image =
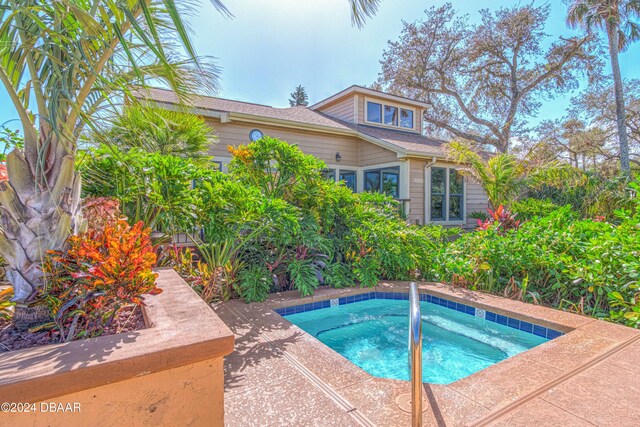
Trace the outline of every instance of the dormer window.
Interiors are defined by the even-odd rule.
[[[401,109],[400,112],[400,126],[404,128],[413,128],[413,110]]]
[[[367,102],[367,121],[377,123],[382,123],[382,105],[378,103],[371,102]]]
[[[384,103],[380,103],[371,101],[366,101],[366,122],[382,124],[391,127],[397,127],[410,129],[414,129],[414,110]]]
[[[385,108],[385,125],[398,126],[398,108],[396,107],[385,105],[384,110]]]

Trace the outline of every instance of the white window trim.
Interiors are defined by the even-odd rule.
[[[410,184],[409,179],[409,162],[403,161],[398,161],[381,164],[377,164],[359,167],[353,166],[346,166],[335,164],[326,164],[327,169],[336,169],[336,182],[341,171],[352,171],[356,172],[356,181],[357,193],[364,192],[364,171],[374,169],[382,169],[399,166],[400,175],[399,190],[399,199],[409,199]]]
[[[449,220],[449,184],[450,170],[453,169],[459,172],[458,168],[442,165],[436,163],[429,168],[426,178],[425,187],[425,210],[424,215],[426,224],[441,225],[466,225],[467,221],[467,181],[463,175],[463,219]],[[431,220],[431,172],[433,168],[444,169],[445,171],[445,210],[446,220]]]
[[[213,156],[213,161],[222,163],[222,167],[219,172],[228,173],[228,169],[229,165],[232,159],[231,157],[225,157]]]
[[[417,120],[416,108],[382,100],[374,98],[365,97],[364,102],[364,113],[363,122],[367,124],[383,127],[391,129],[417,132],[416,122]],[[387,106],[398,108],[398,126],[384,124],[384,107]],[[381,123],[368,121],[368,102],[379,104],[382,106],[381,117]],[[413,112],[413,127],[409,128],[400,126],[400,109],[408,110]]]

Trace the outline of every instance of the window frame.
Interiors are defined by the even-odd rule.
[[[384,104],[380,102],[370,101],[365,99],[365,121],[369,123],[382,124],[384,124]],[[380,121],[379,122],[371,120],[369,120],[369,104],[374,104],[378,106],[379,106]]]
[[[447,183],[448,185],[446,189],[447,191],[447,217],[449,221],[463,221],[465,217],[465,185],[464,176],[455,168],[447,168]],[[453,171],[462,179],[461,193],[451,193],[451,175]],[[460,198],[460,209],[461,217],[451,217],[451,203],[452,197]]]
[[[357,193],[358,191],[358,170],[356,169],[341,168],[337,168],[335,178],[336,182],[340,182],[343,181],[340,176],[344,173],[353,174],[354,180],[354,188],[347,186],[345,181],[345,186],[346,186],[352,190],[352,192]]]
[[[426,223],[430,223],[444,225],[465,225],[467,220],[467,204],[466,197],[467,183],[464,175],[460,174],[459,168],[440,165],[435,165],[429,168],[428,180],[425,184],[425,190],[428,190],[428,194],[425,194],[425,213]],[[432,171],[435,169],[441,169],[445,171],[444,201],[443,205],[444,219],[432,219],[432,194]],[[455,171],[462,177],[462,194],[456,193],[452,195],[450,185],[451,169]],[[461,197],[461,218],[451,218],[450,213],[450,196]],[[434,195],[442,195],[440,192]]]
[[[399,123],[398,127],[402,129],[411,129],[415,130],[415,117],[414,110],[412,109],[404,108],[400,108],[398,117],[399,121]],[[407,127],[402,125],[402,113],[403,111],[410,112],[411,114],[411,122],[412,126],[411,127]]]
[[[332,179],[335,183],[336,181],[337,173],[337,169],[329,167],[327,167],[322,172],[325,179],[330,180]],[[330,173],[334,176],[332,177],[329,176]]]
[[[379,188],[375,191],[383,194],[387,194],[384,191],[384,174],[391,174],[396,175],[397,179],[396,188],[396,194],[388,194],[395,199],[399,199],[401,190],[401,175],[402,175],[400,166],[391,166],[387,167],[377,167],[373,168],[363,169],[363,191],[372,191],[366,188],[367,180],[366,176],[369,174],[377,173],[379,178]]]
[[[363,119],[364,123],[391,129],[419,132],[416,122],[417,113],[416,115],[417,108],[406,105],[393,102],[388,102],[385,100],[379,100],[374,98],[364,97],[364,115]],[[381,120],[380,122],[370,121],[368,113],[368,104],[370,103],[380,105]],[[385,124],[385,107],[397,108],[397,124],[395,125]],[[405,127],[401,125],[401,116],[402,110],[404,110],[412,113],[412,127]]]

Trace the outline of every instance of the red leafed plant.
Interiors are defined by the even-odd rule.
[[[107,197],[92,197],[88,198],[85,198],[82,203],[82,211],[83,217],[87,222],[87,229],[102,232],[107,225],[115,223],[117,220],[121,218],[120,209],[120,203],[118,199]]]
[[[494,227],[500,232],[504,232],[508,230],[518,229],[520,225],[520,221],[515,218],[516,214],[514,214],[502,205],[499,205],[497,209],[493,210],[489,208],[487,210],[490,216],[484,221],[478,219],[478,230],[485,230]]]
[[[111,323],[119,310],[125,305],[143,305],[141,296],[145,294],[157,294],[162,291],[154,285],[158,274],[151,271],[157,259],[150,238],[151,230],[139,222],[132,227],[123,220],[118,220],[105,225],[104,231],[94,230],[68,238],[69,249],[65,252],[50,251],[43,267],[47,282],[41,296],[51,310],[53,321],[36,329],[49,328],[58,329],[64,342],[77,338],[100,335]]]

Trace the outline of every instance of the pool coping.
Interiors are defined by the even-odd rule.
[[[419,294],[420,301],[434,304],[450,310],[498,324],[536,336],[550,340],[556,338],[564,333],[550,327],[541,326],[533,322],[517,319],[511,315],[507,316],[467,304],[453,301],[443,297],[438,297],[424,291]],[[275,312],[283,317],[296,314],[350,304],[371,300],[409,300],[409,292],[387,292],[373,291],[368,293],[362,293],[325,300],[283,307],[274,309]]]
[[[429,406],[447,409],[438,414],[450,424],[470,424],[484,425],[523,405],[640,339],[640,331],[575,314],[437,283],[419,283],[419,292],[474,307],[560,331],[563,335],[448,385],[425,384],[432,401]],[[313,296],[301,297],[297,291],[274,294],[264,303],[255,304],[234,303],[233,308],[238,315],[257,325],[269,325],[268,332],[264,334],[264,339],[274,341],[288,334],[295,333],[300,339],[284,351],[299,365],[334,394],[341,396],[354,414],[372,420],[369,425],[385,425],[387,419],[402,419],[394,402],[399,390],[408,390],[408,383],[404,381],[373,377],[272,310],[373,292],[394,293],[405,293],[410,282],[383,282],[372,288],[318,289]],[[366,395],[374,385],[380,391],[368,400],[361,400],[360,395]],[[381,410],[387,414],[387,418],[376,418]],[[336,375],[328,366],[340,372]],[[435,412],[429,416],[439,418]]]

